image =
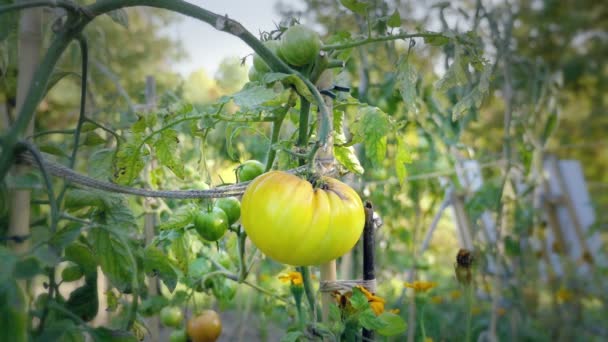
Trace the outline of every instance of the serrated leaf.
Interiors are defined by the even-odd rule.
[[[177,274],[172,267],[168,258],[161,250],[154,246],[150,245],[144,251],[144,269],[147,274],[157,275],[162,280],[169,290],[171,292],[173,292],[177,284]]]
[[[75,263],[80,266],[83,270],[85,274],[91,274],[96,272],[97,263],[95,257],[93,253],[89,247],[80,242],[74,242],[66,247],[64,254],[64,259],[71,262]]]
[[[115,22],[128,29],[129,24],[128,15],[126,11],[125,10],[121,8],[121,9],[114,10],[107,13],[108,16]]]
[[[491,67],[485,66],[481,73],[479,83],[467,94],[457,102],[454,106],[452,110],[452,120],[455,121],[459,119],[464,113],[472,109],[476,109],[480,107],[484,98],[487,94],[489,90],[489,82],[491,70]]]
[[[101,149],[92,153],[88,160],[87,167],[88,175],[93,178],[106,181],[112,178],[112,171],[111,167],[114,156],[114,151],[110,149]]]
[[[193,219],[193,211],[195,207],[192,203],[187,205],[181,206],[174,211],[169,217],[166,221],[162,222],[159,227],[160,230],[179,229],[184,227],[191,223]]]
[[[411,111],[415,113],[418,111],[418,107],[417,103],[418,93],[416,85],[418,78],[418,73],[415,68],[415,67],[410,64],[406,58],[401,64],[397,76],[397,87],[403,99],[404,107],[405,105],[406,110]]]
[[[389,27],[396,28],[401,26],[401,19],[399,11],[396,8],[395,10],[391,16],[390,15],[387,21],[387,24]]]
[[[360,289],[356,288],[353,288],[352,292],[352,296],[348,299],[354,309],[357,311],[365,310],[370,308],[370,306],[367,298]]]
[[[353,146],[343,147],[345,146],[334,146],[334,155],[337,161],[349,171],[358,174],[364,174],[364,169],[361,165],[360,162],[355,153],[355,150]]]
[[[454,60],[442,78],[436,82],[435,86],[437,90],[442,91],[446,91],[451,88],[458,86],[461,86],[467,83],[468,79],[467,78],[468,58],[464,56],[464,54],[461,47],[457,46]]]
[[[157,157],[160,164],[169,168],[179,179],[184,179],[185,175],[184,170],[184,163],[178,159],[178,155],[176,152],[178,149],[179,140],[177,131],[170,129],[166,129],[159,134],[153,146]]]
[[[242,90],[228,97],[233,100],[235,104],[243,108],[253,108],[262,104],[265,102],[270,100],[277,96],[274,90],[265,86],[260,85],[256,85]]]
[[[371,308],[365,310],[359,314],[359,322],[364,329],[373,330],[377,330],[383,328],[388,325],[378,317]]]
[[[340,145],[346,144],[347,142],[346,136],[344,130],[344,117],[345,119],[344,111],[334,110],[333,113],[333,127],[334,131],[333,133],[334,143]]]
[[[66,308],[86,322],[91,321],[97,314],[99,306],[97,292],[97,273],[88,274],[85,280],[85,284],[71,292],[66,304]]]
[[[361,116],[359,120],[353,124],[353,131],[359,141],[363,141],[365,149],[366,157],[371,161],[374,166],[380,165],[386,154],[387,140],[387,135],[391,129],[388,116],[377,107],[365,107],[359,110]]]
[[[383,312],[378,318],[387,324],[386,325],[376,330],[377,333],[383,336],[393,336],[398,335],[404,333],[407,329],[407,323],[399,316],[393,313],[387,312]]]
[[[368,8],[369,4],[366,3],[361,1],[355,0],[340,0],[340,3],[347,8],[353,12],[363,16],[365,16]]]
[[[129,138],[129,140],[121,144],[114,157],[113,169],[114,171],[113,177],[116,183],[123,185],[127,185],[133,182],[144,168],[146,161],[144,157],[149,153],[142,151],[142,147],[143,137],[139,134],[135,134]]]
[[[408,164],[412,162],[412,158],[409,150],[406,144],[404,136],[398,138],[397,150],[395,158],[395,169],[397,177],[402,186],[407,174],[407,170],[404,164]]]
[[[74,241],[80,235],[82,226],[78,224],[73,223],[65,226],[56,232],[52,237],[49,242],[55,249],[59,250],[63,250],[66,246]]]
[[[130,288],[133,275],[132,264],[128,254],[128,247],[124,244],[113,234],[106,229],[102,228],[94,228],[89,233],[90,238],[97,261],[105,275],[109,278],[112,284],[122,292],[128,288]]]

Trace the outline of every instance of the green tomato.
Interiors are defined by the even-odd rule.
[[[253,64],[257,72],[262,74],[271,71],[270,67],[266,63],[261,57],[254,53],[253,60]],[[284,59],[280,50],[281,43],[276,40],[270,40],[263,43],[265,46],[281,59]]]
[[[311,29],[301,25],[295,25],[286,30],[281,37],[280,51],[286,61],[290,64],[296,66],[301,66],[309,64],[313,62],[319,53],[321,48],[321,41],[317,33]]]
[[[215,201],[215,206],[223,210],[226,214],[230,225],[234,224],[240,217],[240,203],[238,199],[234,197],[228,197],[224,198],[221,198]]]
[[[176,330],[171,333],[169,339],[170,342],[187,342],[187,334],[185,330],[183,329],[179,329],[181,330]]]
[[[263,173],[264,173],[265,167],[262,163],[256,160],[248,160],[239,166],[237,170],[237,178],[240,182],[244,182],[252,180]]]
[[[160,319],[163,325],[170,327],[180,327],[182,323],[183,319],[183,314],[181,310],[177,307],[172,306],[168,306],[163,308],[160,312]]]
[[[195,229],[202,238],[208,241],[216,241],[223,237],[229,226],[229,222],[228,217],[222,209],[215,207],[211,211],[205,210],[196,214],[194,220]]]
[[[248,75],[248,77],[251,82],[256,82],[261,80],[261,76],[259,72],[257,71],[255,67],[252,66],[249,70]]]

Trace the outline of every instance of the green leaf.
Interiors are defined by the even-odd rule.
[[[417,102],[418,94],[416,84],[418,80],[418,73],[414,67],[405,59],[401,64],[397,76],[397,87],[403,99],[403,102],[406,110],[416,113],[418,112],[418,106]]]
[[[131,333],[126,331],[118,330],[113,330],[103,327],[95,328],[92,335],[95,342],[138,342],[138,339]]]
[[[456,48],[456,52],[454,60],[442,78],[436,82],[435,86],[437,90],[441,91],[445,91],[456,86],[461,86],[467,83],[468,79],[467,76],[468,62],[468,58],[464,54],[463,49],[457,45]]]
[[[352,292],[352,296],[349,299],[350,302],[353,308],[358,311],[368,309],[370,308],[367,297],[365,296],[361,290],[357,288],[353,288]]]
[[[380,165],[386,154],[387,142],[387,135],[391,128],[388,116],[378,108],[368,106],[360,109],[361,118],[353,124],[353,132],[357,137],[357,141],[363,141],[365,149],[366,157],[371,161],[374,166]]]
[[[191,223],[193,219],[193,213],[196,208],[194,204],[190,203],[179,207],[170,215],[168,219],[160,224],[160,230],[179,229],[184,227]]]
[[[144,251],[144,269],[147,274],[157,275],[162,280],[169,290],[171,292],[173,292],[177,284],[177,274],[173,268],[168,258],[161,250],[154,246],[150,245]]]
[[[110,149],[99,149],[92,153],[88,160],[87,167],[88,175],[93,178],[106,181],[112,179],[112,169],[111,167],[114,156],[114,151]]]
[[[85,274],[89,274],[96,273],[97,262],[93,253],[89,247],[80,242],[74,242],[66,247],[64,254],[64,258],[65,260],[74,262],[82,268]]]
[[[383,336],[393,336],[398,335],[404,333],[407,329],[407,323],[399,316],[393,313],[387,312],[383,312],[378,318],[387,324],[386,325],[376,330],[377,333]]]
[[[66,209],[78,209],[86,207],[104,207],[104,196],[108,196],[98,191],[83,190],[81,189],[71,189],[66,192],[64,199],[64,205]]]
[[[361,1],[355,0],[340,0],[340,3],[347,8],[353,12],[358,14],[364,16],[366,15],[369,4]]]
[[[39,146],[40,151],[53,155],[59,156],[62,157],[68,157],[65,148],[57,144],[49,142],[40,145]]]
[[[114,172],[113,176],[116,183],[124,185],[127,185],[133,182],[133,180],[137,178],[144,167],[146,162],[147,150],[142,151],[143,143],[143,137],[141,133],[133,134],[127,141],[122,143],[119,148],[114,157],[114,161],[113,166]]]
[[[466,112],[472,109],[476,109],[480,107],[484,98],[488,94],[489,88],[489,84],[491,72],[491,67],[487,64],[482,71],[480,76],[480,80],[478,84],[467,94],[457,102],[454,106],[452,110],[452,119],[453,121],[457,120]]]
[[[28,279],[33,277],[38,274],[42,273],[42,269],[40,263],[38,259],[34,257],[27,257],[16,262],[14,276],[18,279]]]
[[[256,85],[251,87],[247,87],[240,91],[230,96],[220,99],[220,102],[226,102],[231,99],[239,106],[243,109],[244,108],[254,108],[276,97],[277,93],[271,88],[261,85]]]
[[[97,261],[105,275],[109,278],[113,285],[123,293],[125,289],[130,288],[133,275],[132,263],[129,257],[128,247],[124,244],[113,234],[106,229],[102,228],[95,228],[90,231],[90,236]]]
[[[102,144],[103,144],[107,141],[95,132],[90,132],[85,135],[85,138],[83,144],[86,146],[94,146]]]
[[[121,8],[121,9],[114,10],[107,13],[108,16],[115,22],[128,29],[129,24],[128,15],[126,11],[125,10]]]
[[[426,45],[427,44],[435,46],[442,46],[450,42],[450,38],[442,35],[437,35],[439,36],[432,36],[424,37],[424,41]]]
[[[70,282],[75,281],[79,279],[84,275],[83,272],[82,268],[78,265],[71,265],[62,270],[61,277],[64,282]]]
[[[207,259],[203,257],[193,260],[188,266],[188,276],[192,278],[197,279],[202,277],[206,274],[210,272],[212,268],[208,259]]]
[[[106,305],[106,311],[113,312],[115,312],[119,305],[119,299],[116,294],[112,289],[105,291],[107,307]]]
[[[392,15],[388,18],[387,24],[389,27],[396,28],[401,26],[401,19],[399,11],[396,8]]]
[[[179,179],[184,179],[185,175],[184,170],[184,163],[178,158],[179,156],[176,152],[178,149],[179,140],[177,131],[170,129],[168,129],[161,132],[155,142],[154,145],[156,156],[161,165],[168,167]]]
[[[364,169],[361,165],[359,160],[356,155],[354,147],[352,146],[345,147],[341,146],[334,146],[334,155],[337,161],[349,171],[359,175],[364,173]]]
[[[549,138],[553,133],[555,130],[557,126],[558,120],[558,116],[556,112],[551,112],[553,113],[550,113],[548,118],[545,124],[541,137],[541,142],[544,146],[545,145]]]
[[[333,110],[333,128],[334,130],[333,135],[335,144],[342,145],[347,143],[347,139],[344,130],[344,121],[345,116],[344,111],[338,110]]]
[[[38,335],[34,341],[39,342],[53,341],[72,342],[85,342],[85,338],[83,334],[80,330],[72,320],[65,318],[67,319],[55,320],[51,320],[46,324],[44,329],[40,335]]]
[[[25,302],[25,298],[16,280],[11,278],[0,286],[0,334],[4,337],[6,341],[23,342],[29,341],[27,332],[28,330],[28,311]]]
[[[80,224],[72,223],[62,228],[55,233],[50,240],[50,245],[54,248],[58,250],[63,250],[66,246],[74,241],[80,235],[82,226]]]
[[[406,144],[405,139],[402,135],[398,139],[397,150],[395,158],[395,169],[397,177],[402,186],[407,176],[407,170],[404,164],[408,164],[412,162],[412,158],[409,150]]]
[[[139,308],[139,312],[146,317],[158,314],[164,307],[170,304],[169,300],[165,297],[161,295],[155,296],[150,296],[144,300],[142,302]]]
[[[377,316],[371,308],[365,310],[359,314],[359,323],[366,329],[371,330],[375,330],[383,328],[387,326],[387,324]]]
[[[283,342],[296,342],[305,335],[300,331],[291,331],[282,337],[280,341]]]
[[[97,273],[94,273],[87,276],[84,285],[71,292],[68,300],[66,303],[66,308],[86,322],[91,321],[97,314],[99,306],[97,292]]]
[[[292,74],[276,73],[266,73],[263,78],[263,82],[267,84],[273,83],[277,81],[282,81],[284,85],[290,86],[294,86],[299,94],[305,97],[310,103],[315,103],[314,99],[310,91],[302,79],[297,76]]]

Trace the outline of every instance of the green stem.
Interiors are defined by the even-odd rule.
[[[309,267],[305,266],[300,266],[296,268],[302,275],[303,281],[303,285],[305,293],[311,312],[311,316],[314,320],[315,316],[315,310],[317,314],[316,320],[320,320],[322,318],[320,317],[321,311],[317,308],[312,287],[312,283],[310,275]]]
[[[243,283],[247,276],[247,272],[245,260],[245,256],[246,250],[245,251],[247,234],[241,227],[238,234],[237,241],[238,250],[239,258],[239,275],[237,280]]]
[[[346,43],[342,43],[325,45],[321,48],[326,51],[334,50],[341,50],[368,44],[373,43],[404,39],[413,38],[432,38],[441,37],[445,36],[441,33],[429,32],[424,32],[426,33],[400,34],[368,38],[350,42]]]
[[[466,325],[466,331],[465,342],[469,342],[471,340],[472,320],[472,305],[473,287],[471,286],[467,286],[465,290],[466,290],[466,308],[467,312]]]
[[[42,136],[54,134],[74,134],[76,130],[72,129],[64,129],[62,130],[50,130],[46,131],[38,132],[29,137],[33,139],[38,138]]]
[[[3,179],[11,166],[14,158],[14,149],[19,138],[25,131],[34,114],[36,109],[44,94],[51,74],[58,60],[71,41],[76,35],[72,30],[60,32],[51,44],[43,60],[33,76],[32,81],[23,105],[20,110],[16,121],[5,136],[3,140],[2,153],[0,156],[0,179]]]
[[[280,117],[280,118],[273,122],[272,129],[270,145],[268,149],[265,169],[265,173],[271,170],[276,156],[276,150],[273,146],[277,143],[280,134],[280,130],[284,117],[284,116]]]
[[[302,148],[305,148],[308,142],[308,131],[309,119],[310,107],[311,103],[302,96],[300,98],[300,111],[298,131],[298,137],[296,145]],[[299,162],[301,166],[306,162],[304,159],[300,158]]]

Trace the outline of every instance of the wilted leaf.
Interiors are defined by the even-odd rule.
[[[364,169],[361,165],[359,160],[357,157],[353,146],[343,147],[345,146],[334,146],[334,155],[337,161],[349,171],[358,174],[364,174]]]
[[[407,110],[416,112],[418,111],[417,98],[418,97],[416,85],[418,78],[418,73],[414,67],[406,59],[402,63],[399,69],[397,76],[397,87],[403,99],[403,102]]]
[[[178,151],[179,140],[177,131],[170,129],[166,129],[159,134],[154,144],[156,155],[160,164],[170,169],[178,178],[182,179],[185,177],[184,170],[184,163],[178,159],[179,155],[175,152]]]
[[[388,116],[377,107],[365,107],[360,110],[361,118],[353,124],[353,132],[357,137],[357,141],[363,141],[367,158],[371,161],[373,165],[379,165],[385,157],[387,144],[387,135],[391,128]]]

